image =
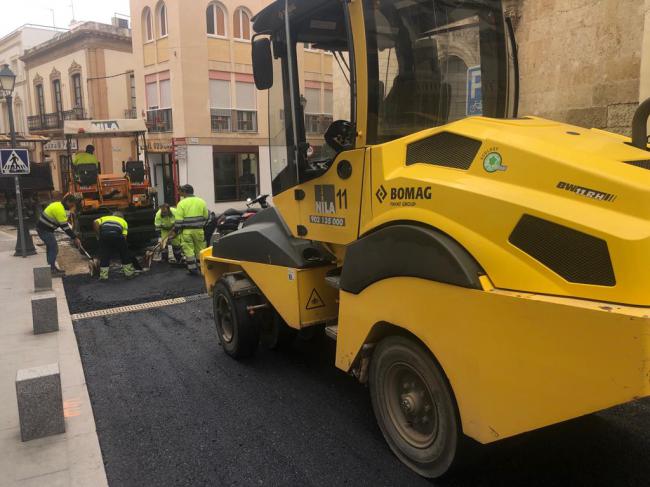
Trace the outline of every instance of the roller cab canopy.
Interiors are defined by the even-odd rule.
[[[283,28],[284,22],[285,0],[277,0],[262,10],[252,18],[253,24],[253,28],[256,33],[262,33],[269,34]],[[339,3],[338,0],[288,0],[288,10],[290,13],[290,21],[293,22],[298,20],[302,17],[322,8],[324,8],[335,3]],[[453,4],[454,8],[466,8],[486,7],[492,9],[501,9],[501,0],[458,0],[451,2],[443,2]],[[318,28],[319,26],[310,26]]]
[[[314,48],[326,50],[347,51],[347,43],[340,41],[347,38],[347,34],[339,0],[291,0],[287,3],[290,14],[290,21],[294,24],[292,37],[294,42],[309,42]],[[284,18],[285,0],[278,0],[259,12],[253,19],[253,28],[256,33],[269,34],[284,30]],[[300,21],[306,17],[310,17],[303,25]]]
[[[64,121],[64,135],[68,136],[83,137],[129,137],[139,133],[144,133],[148,130],[143,120],[139,119],[108,119],[104,120],[69,120]]]

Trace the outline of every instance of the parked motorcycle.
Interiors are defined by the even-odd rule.
[[[267,201],[268,194],[258,195],[255,199],[248,198],[246,201],[246,209],[241,209],[230,208],[218,215],[212,212],[204,228],[206,242],[210,243],[213,236],[217,238],[240,229],[243,222],[255,215],[259,210],[270,207]],[[254,206],[259,204],[259,207]]]

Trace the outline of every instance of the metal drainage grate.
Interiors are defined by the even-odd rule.
[[[117,314],[140,311],[174,305],[197,301],[208,298],[208,294],[204,293],[202,294],[189,296],[156,301],[112,308],[79,313],[71,315],[71,320],[80,320],[90,318],[113,315]]]

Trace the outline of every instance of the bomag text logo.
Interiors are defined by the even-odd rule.
[[[566,182],[561,181],[557,183],[557,188],[563,190],[571,192],[577,195],[595,200],[609,202],[613,202],[617,199],[616,195],[593,189],[581,186]]]
[[[382,185],[381,185],[375,194],[379,202],[382,203],[388,199],[392,207],[393,206],[416,206],[418,201],[427,200],[432,200],[432,186],[413,186],[393,187],[388,190]]]

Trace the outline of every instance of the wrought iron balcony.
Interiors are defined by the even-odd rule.
[[[211,128],[212,132],[258,132],[257,119],[257,111],[253,110],[219,109],[212,108],[211,111]]]
[[[124,118],[127,119],[136,119],[137,117],[137,110],[135,109],[125,109],[124,112]]]
[[[158,109],[148,110],[146,123],[149,132],[170,132],[173,130],[172,115],[172,108],[166,108],[164,109]]]
[[[305,125],[306,133],[310,135],[315,134],[322,136],[326,132],[333,120],[332,115],[328,114],[314,114],[306,113],[305,116]]]
[[[65,120],[84,120],[86,117],[83,108],[77,108],[69,110],[44,114],[31,116],[28,117],[28,127],[31,132],[50,130],[59,130],[63,128],[63,124]]]

